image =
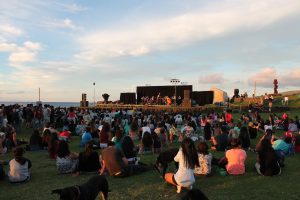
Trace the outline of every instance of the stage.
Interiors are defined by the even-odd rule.
[[[189,107],[170,105],[172,106],[166,105],[155,105],[129,104],[105,104],[97,103],[96,107],[88,107],[92,109],[94,108],[101,109],[108,109],[113,110],[111,109],[119,110],[121,109],[126,110],[124,109],[131,110],[144,110],[163,111],[171,111],[175,112],[182,111],[196,111],[215,110],[219,110],[217,109],[223,110],[223,107],[219,107],[203,106],[195,106]]]

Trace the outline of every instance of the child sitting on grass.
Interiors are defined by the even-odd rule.
[[[30,180],[30,175],[29,170],[31,167],[31,161],[23,157],[24,151],[25,150],[21,147],[18,147],[14,149],[13,153],[14,155],[14,159],[12,159],[9,163],[9,169],[10,167],[8,174],[9,181],[12,183],[22,183],[26,182]]]
[[[200,166],[199,167],[195,167],[194,171],[195,175],[206,175],[206,176],[210,175],[211,171],[212,154],[208,151],[208,147],[207,143],[203,141],[203,142],[198,143],[197,147],[198,157],[199,162]]]

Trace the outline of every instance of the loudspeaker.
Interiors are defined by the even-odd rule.
[[[184,90],[184,99],[190,99],[190,90]]]
[[[87,101],[80,101],[80,107],[88,107],[89,106],[89,102]]]
[[[82,101],[86,101],[86,94],[84,93],[82,93]]]
[[[192,104],[191,99],[183,99],[182,103],[181,104],[182,107],[192,107]]]

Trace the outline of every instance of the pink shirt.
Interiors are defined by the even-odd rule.
[[[247,157],[247,155],[245,151],[241,149],[231,149],[226,152],[225,155],[228,161],[228,163],[226,166],[226,167],[228,174],[237,175],[246,173],[245,172],[245,165],[244,163]]]

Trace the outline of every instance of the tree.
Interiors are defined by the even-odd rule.
[[[104,98],[104,103],[108,103],[108,98],[109,100],[110,95],[106,93],[104,93],[103,95],[102,93],[103,100]]]

